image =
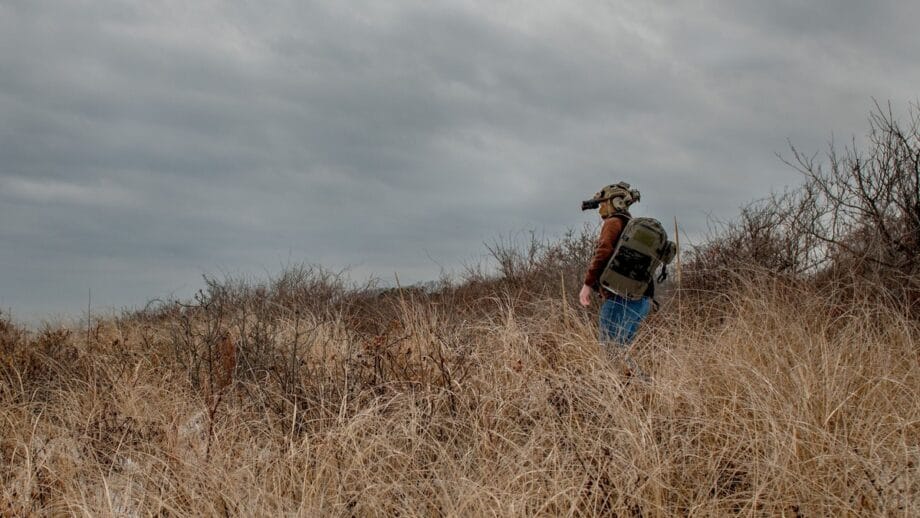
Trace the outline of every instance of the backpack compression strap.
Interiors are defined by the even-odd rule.
[[[667,271],[667,265],[662,265],[662,269],[657,279],[657,283],[662,283],[666,280],[668,276]]]

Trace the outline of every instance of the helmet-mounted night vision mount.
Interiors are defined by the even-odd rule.
[[[595,209],[599,208],[602,203],[610,201],[615,211],[626,211],[631,204],[640,201],[640,191],[630,188],[630,184],[623,182],[606,186],[597,193],[589,200],[582,201],[582,211]]]

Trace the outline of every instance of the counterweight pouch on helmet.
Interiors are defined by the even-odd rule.
[[[665,266],[672,261],[677,252],[676,245],[667,239],[667,234],[659,221],[652,218],[633,218],[626,223],[611,257],[600,278],[600,286],[607,290],[632,300],[637,300],[643,297],[650,284],[654,281],[654,276],[659,266]]]

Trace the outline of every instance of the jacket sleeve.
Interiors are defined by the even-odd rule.
[[[610,217],[604,221],[594,255],[588,269],[584,282],[585,285],[597,290],[600,277],[602,273],[613,253],[616,244],[623,227],[623,223],[620,218],[614,217]]]

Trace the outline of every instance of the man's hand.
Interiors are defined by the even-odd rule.
[[[590,305],[590,297],[593,291],[588,285],[583,285],[579,294],[579,300],[582,306],[586,307]]]

